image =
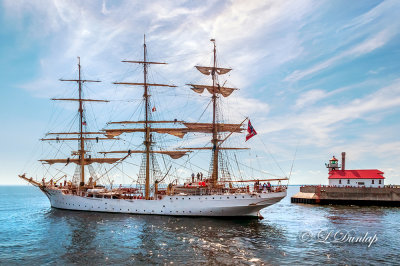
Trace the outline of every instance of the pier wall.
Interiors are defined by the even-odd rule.
[[[382,188],[364,187],[342,187],[320,186],[304,186],[300,188],[300,192],[293,196],[290,200],[294,203],[326,204],[362,205],[396,206],[400,206],[400,187],[386,187]]]

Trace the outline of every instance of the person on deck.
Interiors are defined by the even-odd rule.
[[[200,180],[200,173],[197,173],[197,180]]]
[[[192,178],[192,183],[194,183],[194,179],[195,175],[193,172],[191,176]]]
[[[267,188],[268,192],[271,192],[271,186],[270,182],[267,182]]]
[[[263,187],[263,191],[265,191],[266,193],[267,189],[267,185],[264,181]]]

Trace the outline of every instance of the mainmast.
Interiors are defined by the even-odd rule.
[[[79,156],[81,169],[80,174],[80,186],[84,186],[85,182],[85,170],[84,166],[85,166],[84,162],[85,154],[84,144],[85,144],[83,136],[83,122],[84,124],[83,117],[83,111],[82,90],[81,69],[80,61],[80,57],[78,57],[78,71],[79,97],[79,121],[80,121],[79,125],[80,139],[80,143]]]
[[[143,46],[144,56],[143,64],[144,82],[144,94],[143,96],[145,100],[145,134],[144,138],[145,138],[144,142],[146,151],[146,166],[145,187],[145,198],[147,201],[150,197],[150,151],[151,141],[150,136],[149,119],[148,115],[149,111],[149,99],[147,81],[147,72],[146,49],[145,34],[144,36],[144,42]]]
[[[169,134],[181,137],[185,134],[181,129],[167,128],[156,128],[154,129],[150,126],[154,123],[174,123],[180,121],[151,121],[150,116],[150,100],[149,87],[177,87],[172,85],[153,83],[148,83],[148,64],[167,64],[160,62],[153,62],[147,61],[147,50],[145,37],[144,35],[143,52],[143,61],[123,61],[121,62],[143,64],[143,83],[125,82],[114,82],[114,84],[141,86],[145,87],[143,97],[145,104],[145,116],[143,121],[132,121],[112,122],[109,124],[120,124],[139,123],[143,123],[144,127],[140,129],[137,128],[133,129],[105,129],[106,136],[112,137],[117,136],[123,133],[144,132],[144,139],[143,143],[146,149],[142,150],[115,151],[105,152],[103,154],[112,153],[143,153],[145,157],[145,199],[150,200],[150,156],[155,153],[171,155],[171,158],[176,159],[181,157],[187,152],[177,151],[152,151],[152,137],[151,133],[155,132],[163,134]]]

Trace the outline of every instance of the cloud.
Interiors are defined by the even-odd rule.
[[[356,58],[369,53],[381,47],[387,43],[391,38],[395,36],[394,32],[386,29],[368,39],[361,43],[356,45],[350,49],[344,51],[339,54],[332,57],[305,70],[296,70],[287,76],[284,80],[290,82],[295,82],[317,73],[321,71],[336,65],[339,61],[344,60],[344,61]]]
[[[328,37],[335,45],[330,49],[326,50],[315,59],[320,62],[304,69],[296,70],[285,77],[285,82],[295,82],[314,75],[322,71],[337,65],[341,63],[346,62],[370,53],[382,47],[395,38],[400,32],[400,22],[397,18],[397,11],[400,6],[399,1],[384,1],[365,13],[351,20],[351,22],[341,27],[332,37]],[[315,53],[308,51],[302,55],[308,56]]]
[[[291,114],[278,117],[265,123],[263,127],[266,130],[259,130],[259,134],[271,133],[275,131],[280,132],[290,130],[297,130],[296,135],[303,136],[301,142],[316,145],[325,145],[330,142],[333,136],[338,134],[340,130],[350,123],[357,119],[367,120],[369,115],[374,114],[398,107],[400,106],[400,80],[396,80],[390,85],[379,89],[373,93],[361,98],[349,99],[349,101],[344,101],[337,105],[317,106],[309,106],[302,112],[297,112],[295,116]],[[312,91],[309,95],[304,98],[300,98],[299,104],[324,98],[328,94],[318,91]]]
[[[328,97],[328,93],[322,90],[314,89],[316,90],[311,90],[306,92],[299,97],[296,102],[295,107],[297,108],[301,108],[306,106],[310,104],[313,104],[319,100],[323,99],[327,97]]]

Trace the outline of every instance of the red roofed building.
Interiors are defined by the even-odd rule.
[[[345,153],[342,153],[342,165],[341,170],[336,158],[334,157],[330,160],[329,164],[326,165],[329,170],[329,178],[328,176],[330,186],[353,186],[360,187],[358,186],[373,187],[384,187],[384,179],[383,172],[377,169],[361,170],[345,170]]]
[[[333,170],[329,172],[329,185],[334,186],[356,186],[377,187],[384,187],[384,179],[383,172],[379,170],[375,169],[371,169],[369,170]]]

